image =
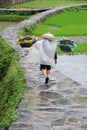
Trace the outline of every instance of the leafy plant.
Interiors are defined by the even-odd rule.
[[[2,60],[0,63],[0,67],[3,66],[0,69],[0,72],[3,67],[7,69],[4,69],[6,73],[4,74],[6,75],[4,75],[0,73],[2,77],[2,79],[0,83],[0,100],[1,98],[0,103],[0,130],[7,130],[12,121],[16,118],[16,111],[19,103],[23,96],[23,95],[25,88],[27,88],[26,82],[20,65],[18,61],[18,53],[11,48],[1,37],[0,40],[0,49],[1,53],[0,53],[3,59],[4,64],[5,62],[4,66],[3,63],[1,65]],[[5,58],[3,58],[3,56],[4,55]],[[9,61],[9,65],[8,63]]]
[[[7,47],[3,39],[0,39],[0,82],[2,79],[6,74],[7,70],[10,65],[11,61],[12,58],[14,53],[14,49],[10,48],[12,47]],[[11,55],[8,54],[12,53],[11,54]]]

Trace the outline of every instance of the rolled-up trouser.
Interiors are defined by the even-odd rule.
[[[48,65],[40,64],[40,70],[44,69],[49,70],[51,69],[51,65]]]

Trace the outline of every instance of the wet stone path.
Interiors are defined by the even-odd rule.
[[[52,72],[50,76],[50,79],[55,78],[55,80],[54,81],[50,80],[48,85],[44,85],[44,78],[40,71],[39,70],[39,65],[37,64],[29,64],[27,61],[27,55],[29,52],[29,48],[21,48],[20,46],[16,46],[15,42],[18,37],[17,30],[27,24],[35,23],[35,19],[37,21],[36,22],[42,18],[46,13],[48,14],[56,11],[59,8],[57,8],[39,14],[34,16],[30,19],[23,22],[22,22],[16,26],[11,27],[4,30],[1,34],[2,37],[14,48],[19,52],[20,59],[19,61],[23,69],[25,78],[26,78],[26,82],[28,87],[24,94],[24,96],[18,107],[16,120],[10,125],[9,130],[87,130],[87,89],[83,88],[82,87],[79,83],[67,77],[66,77],[58,71],[52,69]],[[59,10],[63,8],[64,7],[60,7]]]
[[[54,78],[55,76],[55,81],[49,81],[48,85],[45,85],[44,82],[44,78],[40,71],[39,70],[39,66],[37,65],[27,64],[26,66],[26,59],[22,58],[20,62],[22,63],[25,74],[26,79],[28,86],[27,90],[25,92],[23,100],[20,102],[17,114],[18,115],[16,120],[12,123],[9,129],[10,130],[87,130],[87,89],[83,88],[82,87],[80,84],[73,80],[62,75],[59,71],[54,71],[56,70],[52,69],[52,74],[50,75],[50,79]]]

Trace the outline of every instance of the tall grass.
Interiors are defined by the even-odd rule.
[[[0,39],[0,56],[2,56],[2,59],[0,61],[0,67],[3,68],[3,73],[1,74],[0,75],[2,77],[0,81],[0,130],[7,130],[9,126],[16,117],[16,113],[18,105],[23,96],[24,91],[27,86],[23,74],[21,67],[18,61],[18,56],[17,52],[15,52],[1,37]],[[5,70],[5,75],[3,75],[3,74]]]

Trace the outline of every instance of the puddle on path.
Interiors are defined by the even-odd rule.
[[[74,80],[75,81],[76,81],[82,85],[83,87],[87,88],[87,55],[62,55],[60,56],[59,54],[58,59],[58,63],[56,67],[57,71],[58,70],[64,75]]]

